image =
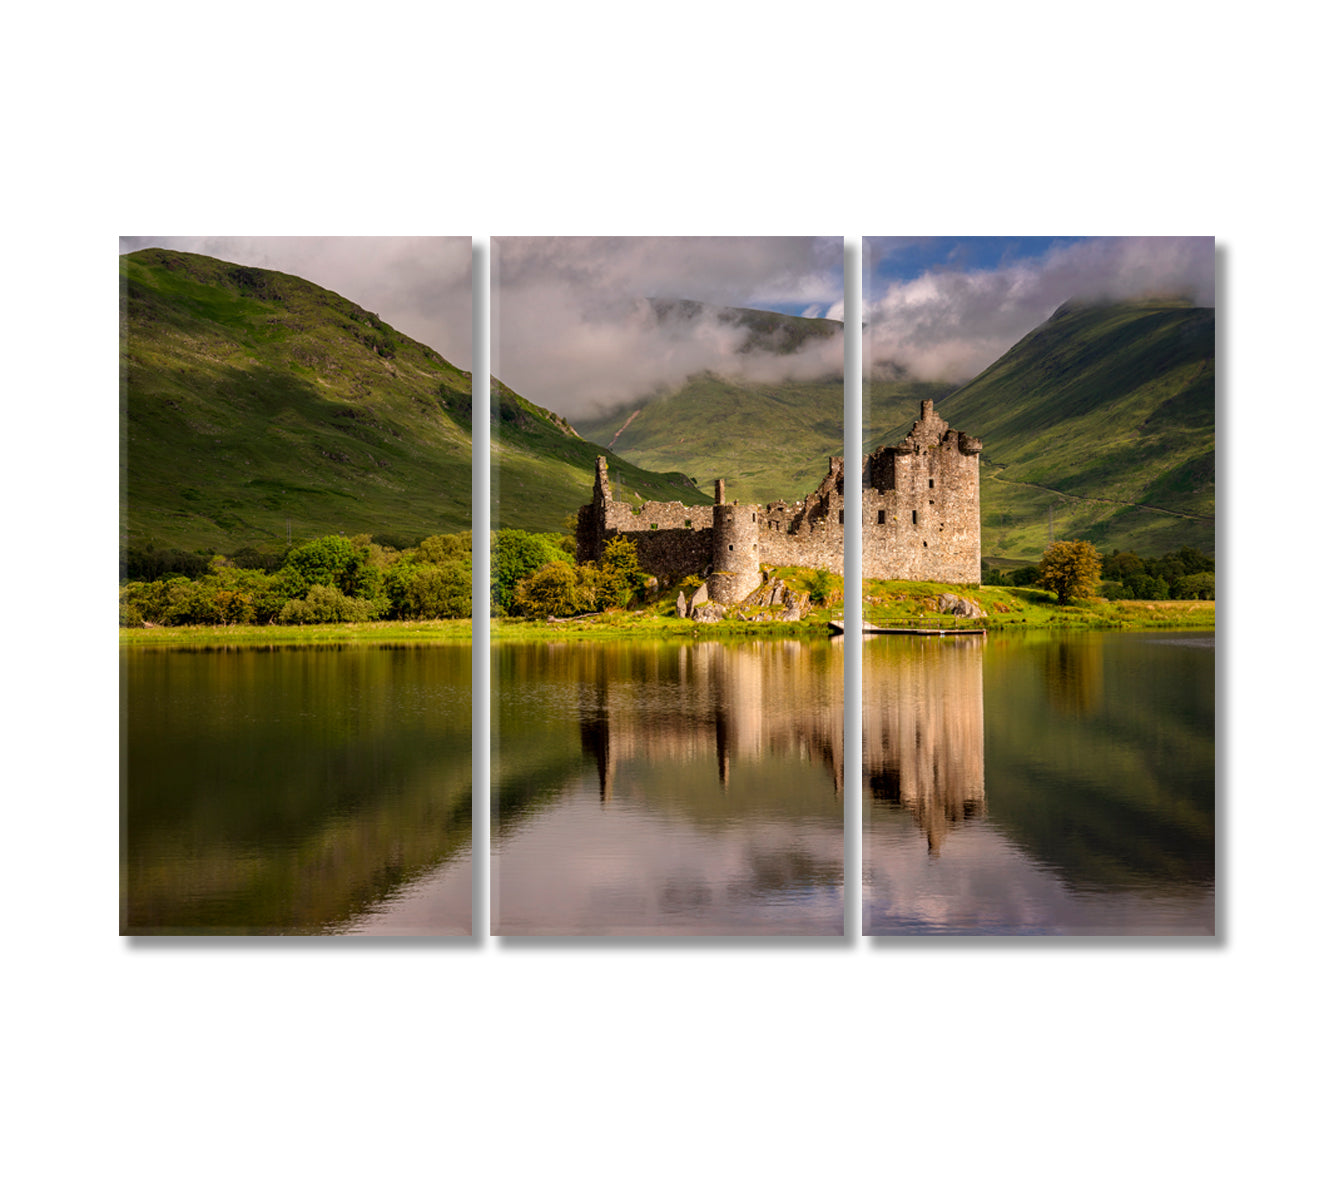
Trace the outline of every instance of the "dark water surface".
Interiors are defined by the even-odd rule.
[[[863,664],[863,933],[874,934],[1206,934],[1214,932],[1215,843],[1214,700],[1215,655],[1213,633],[1076,633],[986,638],[872,638],[865,641]]]
[[[121,909],[123,933],[355,934],[434,935],[471,933],[471,644],[405,647],[297,647],[209,650],[122,649],[122,721]]]
[[[843,927],[843,655],[841,645],[825,641],[735,644],[646,643],[503,645],[492,650],[492,929],[499,934],[839,934]]]

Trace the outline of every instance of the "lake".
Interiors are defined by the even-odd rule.
[[[200,649],[129,648],[121,650],[121,932],[132,934],[368,934],[410,936],[458,935],[471,933],[471,643],[405,647],[357,646]]]
[[[875,637],[863,641],[862,922],[865,934],[1212,934],[1215,925],[1214,642],[1212,633],[1029,633],[970,637]],[[491,931],[504,935],[838,935],[844,930],[843,640],[523,643],[492,647]],[[121,928],[126,933],[445,935],[471,932],[471,644],[122,650]]]
[[[820,641],[556,643],[501,645],[492,648],[492,752],[491,907],[494,934],[682,935],[839,934],[843,929],[843,652],[841,642]]]
[[[991,634],[988,638],[875,637],[865,640],[863,664],[863,932],[869,934],[1212,934],[1214,930],[1215,842],[1214,706],[1215,654],[1213,633],[1116,633]]]

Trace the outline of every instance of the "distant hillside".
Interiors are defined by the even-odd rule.
[[[719,475],[727,479],[729,499],[753,503],[799,498],[815,488],[827,470],[829,455],[842,455],[844,390],[841,378],[761,384],[706,373],[691,377],[681,388],[622,408],[595,420],[581,420],[580,431],[591,440],[611,446],[619,454],[642,467],[658,471],[683,471],[708,488]]]
[[[1214,554],[1215,310],[1159,301],[1097,305],[1067,304],[968,384],[938,401],[938,410],[952,425],[982,439],[983,554],[988,557],[1037,559],[1048,541],[1048,520],[1055,538],[1087,538],[1104,551],[1117,548],[1158,555],[1185,545]],[[906,413],[897,426],[884,426],[869,440],[897,441],[916,413]]]
[[[841,322],[824,318],[800,317],[774,311],[711,305],[692,300],[659,298],[648,301],[660,323],[709,321],[747,331],[737,346],[737,354],[791,355],[809,344],[829,340],[840,335],[843,327]]]
[[[601,415],[578,419],[580,433],[638,465],[659,472],[684,472],[711,493],[711,482],[721,475],[727,480],[729,497],[746,503],[798,498],[814,489],[827,470],[829,456],[842,454],[844,396],[841,371],[816,379],[756,383],[745,377],[763,356],[782,359],[818,343],[841,337],[842,322],[752,309],[716,307],[687,300],[656,300],[649,302],[663,323],[705,320],[746,331],[737,346],[737,371],[726,374],[701,372],[676,389],[641,398]],[[771,373],[782,375],[781,360]]]
[[[231,551],[241,547],[278,548],[299,540],[332,532],[371,533],[381,540],[411,544],[430,534],[462,530],[471,523],[471,376],[353,302],[297,277],[176,251],[149,249],[121,257],[122,546]]]
[[[873,364],[863,384],[863,451],[902,440],[927,397],[953,425],[983,439],[983,554],[990,559],[1038,559],[1047,543],[1049,524],[1055,538],[1087,538],[1106,551],[1117,547],[1159,556],[1184,544],[1214,554],[1214,311],[1163,300],[1101,305],[1068,304],[965,386],[916,380],[892,364]],[[842,453],[842,378],[765,385],[706,373],[668,394],[647,397],[596,419],[579,421],[581,433],[646,468],[684,471],[704,485],[720,474],[729,481],[729,495],[749,503],[801,496],[817,484],[831,455]],[[779,328],[789,318],[769,313]]]
[[[699,491],[688,477],[680,473],[658,474],[631,463],[580,437],[563,418],[524,399],[493,377],[492,381],[491,462],[491,528],[519,528],[531,531],[562,531],[566,517],[591,501],[596,457],[608,456],[609,474],[621,499],[679,500],[687,504],[711,503],[711,496]]]

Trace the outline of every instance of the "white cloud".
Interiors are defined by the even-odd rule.
[[[747,331],[704,314],[693,319],[659,319],[645,299],[688,299],[711,305],[767,308],[779,302],[823,311],[842,306],[842,241],[835,238],[495,238],[491,245],[493,374],[524,396],[574,419],[682,383],[689,375],[706,370],[755,378],[810,377],[841,369],[841,339],[810,344],[792,355],[738,354]]]
[[[1118,300],[1153,295],[1184,295],[1200,305],[1214,304],[1214,244],[1212,238],[1097,238],[1060,246],[1039,258],[972,272],[936,268],[906,282],[894,282],[865,297],[864,318],[868,325],[865,358],[866,366],[892,361],[920,378],[961,383],[985,368],[1068,300]]]

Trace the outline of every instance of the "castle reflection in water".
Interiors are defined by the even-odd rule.
[[[981,638],[928,638],[869,639],[863,662],[863,743],[865,802],[876,809],[907,810],[926,837],[929,855],[936,856],[953,825],[985,814],[983,671],[984,644]]]
[[[795,760],[824,767],[837,794],[843,786],[842,648],[787,641],[740,646],[711,643],[680,645],[668,653],[631,655],[632,663],[617,663],[602,647],[568,648],[584,689],[578,706],[581,745],[585,754],[596,761],[602,802],[610,803],[619,791],[618,772],[625,764],[648,761],[660,767],[714,759],[719,788],[729,792],[734,765],[776,760]]]
[[[582,686],[578,707],[581,748],[596,763],[602,803],[612,803],[624,783],[618,776],[627,764],[650,762],[661,768],[712,758],[721,791],[728,791],[735,764],[779,758],[823,765],[836,794],[844,785],[841,653],[835,663],[799,642],[767,643],[741,647],[710,643],[679,646],[671,655],[639,655],[628,673],[599,647],[584,654],[569,646],[570,667]],[[937,855],[952,825],[986,814],[983,721],[983,646],[978,639],[902,639],[865,656],[863,671],[863,772],[866,802],[878,808],[908,811],[922,831],[930,854]]]

